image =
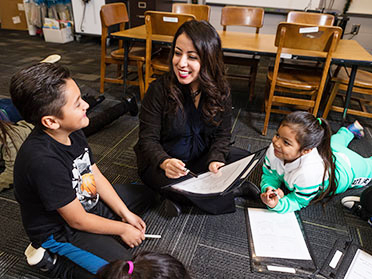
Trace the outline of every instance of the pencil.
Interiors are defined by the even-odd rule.
[[[144,234],[145,238],[161,238],[161,235],[148,234]]]

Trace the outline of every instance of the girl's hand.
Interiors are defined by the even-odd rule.
[[[125,225],[125,229],[123,233],[123,234],[120,235],[121,238],[129,247],[134,248],[134,247],[139,245],[145,238],[144,233],[139,230],[133,226],[129,224],[123,224]]]
[[[262,202],[268,206],[268,207],[273,208],[278,204],[279,200],[280,197],[281,199],[284,195],[283,191],[280,189],[275,189],[271,187],[268,187],[265,193],[261,193],[260,197],[261,197]],[[283,196],[280,196],[281,195]]]
[[[133,213],[128,210],[128,213],[127,211],[122,219],[123,221],[128,223],[137,229],[144,234],[146,229],[146,225],[145,223],[140,217]]]
[[[217,173],[218,173],[219,168],[225,165],[225,164],[221,162],[214,161],[210,163],[209,166],[209,171],[216,174]]]
[[[165,172],[165,174],[168,178],[175,179],[179,178],[188,174],[187,173],[185,170],[185,165],[182,161],[175,158],[170,158],[172,159],[167,159],[163,161],[163,162],[160,166]]]

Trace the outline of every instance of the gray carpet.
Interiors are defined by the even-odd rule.
[[[236,213],[216,216],[208,215],[193,207],[189,207],[177,218],[165,218],[163,203],[143,216],[147,226],[148,233],[161,234],[162,239],[146,239],[141,246],[132,250],[134,254],[146,250],[170,253],[182,261],[188,268],[194,278],[278,278],[278,276],[252,272],[247,235],[247,228],[244,210],[248,206],[262,206],[256,201],[245,200],[238,198]],[[35,63],[50,54],[57,53],[62,55],[61,63],[70,68],[83,94],[98,95],[99,83],[99,40],[95,38],[82,38],[81,42],[74,42],[64,45],[46,43],[39,37],[31,37],[25,32],[0,30],[1,41],[0,62],[0,96],[8,96],[9,79],[15,71],[28,64]],[[365,222],[354,216],[342,207],[339,201],[344,195],[359,194],[361,190],[353,190],[336,197],[323,207],[319,204],[310,206],[299,213],[317,266],[321,267],[333,245],[337,239],[352,240],[368,252],[372,253],[371,227]],[[88,139],[99,167],[111,183],[140,182],[137,173],[135,156],[133,148],[138,136],[138,118],[124,115]],[[260,64],[256,88],[256,98],[251,104],[247,101],[244,82],[232,81],[234,122],[233,131],[234,145],[252,151],[257,150],[268,145],[282,116],[274,114],[270,120],[268,135],[263,137],[260,133],[263,126],[264,114],[260,112],[265,81],[266,68],[270,60],[263,58]],[[23,230],[18,207],[11,189],[0,193],[0,278],[47,278],[40,272],[29,267],[26,262],[23,253],[29,242]],[[372,155],[372,123],[361,117],[360,122],[366,127],[366,137],[352,142],[350,147],[366,157]],[[92,115],[101,111],[117,102],[122,96],[121,86],[116,85],[106,85],[105,101],[92,110]],[[334,132],[341,126],[340,114],[332,113],[329,118]],[[259,185],[261,169],[257,168],[248,179]],[[130,87],[129,94],[138,96],[138,88]],[[352,122],[354,118],[348,117],[348,122]],[[314,278],[322,278],[319,274]]]

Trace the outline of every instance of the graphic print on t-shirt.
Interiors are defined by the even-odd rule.
[[[73,163],[72,176],[72,186],[75,190],[78,198],[82,205],[85,209],[87,211],[94,207],[98,203],[99,195],[96,190],[96,186],[94,178],[91,167],[91,164],[89,156],[89,152],[88,148],[85,148],[84,153],[75,159]]]

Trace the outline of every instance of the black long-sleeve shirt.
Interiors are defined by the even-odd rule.
[[[205,99],[202,92],[198,108],[196,108],[190,95],[189,87],[178,84],[183,94],[183,100],[184,112],[168,113],[169,101],[168,97],[169,93],[166,84],[167,78],[166,74],[151,84],[143,100],[141,110],[139,117],[140,121],[139,139],[134,149],[137,156],[137,163],[140,174],[148,165],[159,166],[165,160],[169,158],[176,158],[186,162],[195,159],[207,153],[208,163],[214,161],[224,162],[229,150],[228,148],[231,136],[231,96],[229,96],[225,104],[224,111],[216,115],[215,120],[220,122],[218,126],[211,124],[206,124],[203,118],[202,107]]]

